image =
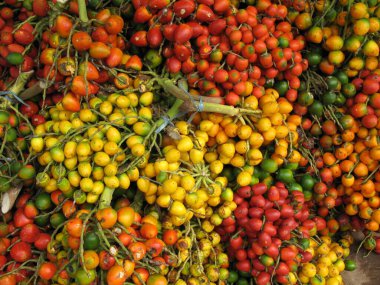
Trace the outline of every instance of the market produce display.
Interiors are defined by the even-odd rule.
[[[28,284],[93,285],[97,284],[174,285],[274,284],[345,285],[342,272],[356,270],[355,258],[366,258],[351,250],[355,242],[369,254],[380,254],[380,66],[379,62],[380,28],[380,0],[330,0],[246,0],[109,0],[6,0],[0,3],[0,197],[2,216],[0,223],[0,285]],[[352,236],[353,231],[364,233],[365,238],[357,243]]]

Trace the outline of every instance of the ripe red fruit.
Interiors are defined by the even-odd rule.
[[[21,263],[26,261],[32,257],[32,254],[31,247],[28,243],[21,241],[12,246],[10,253],[11,258],[17,262],[19,262]]]
[[[28,224],[24,226],[23,226],[20,232],[20,239],[25,242],[30,243],[34,243],[39,237],[40,231],[38,227],[34,224]]]
[[[189,25],[185,24],[180,24],[175,30],[174,35],[174,39],[175,43],[179,44],[183,44],[191,39],[192,35],[193,32],[191,27]]]
[[[173,5],[173,10],[176,16],[180,18],[185,18],[189,16],[194,12],[195,8],[195,2],[191,0],[178,0],[180,1],[176,1]]]

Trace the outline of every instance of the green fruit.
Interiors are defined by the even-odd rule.
[[[146,53],[144,58],[146,63],[149,67],[154,68],[158,67],[162,62],[162,57],[159,52],[158,50],[151,49]]]
[[[277,177],[276,175],[277,180],[278,180],[284,183],[290,183],[294,181],[293,172],[291,169],[281,168],[277,173]]]
[[[274,173],[278,170],[278,166],[275,160],[271,159],[265,159],[261,162],[260,166],[263,170],[269,173]]]
[[[56,228],[60,225],[65,222],[66,219],[64,215],[62,214],[64,213],[59,212],[58,213],[54,213],[50,218],[50,223],[53,228]]]
[[[84,237],[83,244],[84,242],[84,249],[87,250],[93,250],[97,249],[100,245],[100,240],[98,234],[97,234],[93,232],[88,232]]]
[[[288,47],[289,46],[289,42],[287,38],[281,36],[278,38],[279,42],[279,47],[284,48]]]
[[[279,81],[274,84],[274,89],[276,89],[276,90],[279,94],[281,96],[285,95],[289,88],[288,83],[287,81]]]
[[[317,117],[321,117],[323,114],[323,104],[319,101],[316,100],[309,106],[308,111],[311,115],[313,115]]]
[[[96,276],[96,271],[92,269],[93,270],[87,270],[87,273],[86,270],[84,268],[80,268],[76,271],[75,276],[75,280],[78,285],[88,285],[92,283],[95,280]]]
[[[301,191],[302,193],[303,189],[302,186],[300,184],[293,182],[294,183],[290,183],[288,186],[289,191]]]
[[[307,54],[307,59],[309,63],[310,66],[317,66],[322,60],[322,55],[317,53],[311,52]]]
[[[314,179],[310,174],[307,173],[302,176],[300,183],[303,189],[303,190],[308,191],[312,190],[315,184],[316,183]]]
[[[298,163],[287,163],[283,168],[289,169],[292,170],[297,170],[298,168]]]
[[[12,128],[10,128],[6,131],[5,140],[8,142],[15,142],[18,136],[16,129]]]
[[[2,193],[8,191],[11,187],[11,185],[9,179],[8,179],[4,177],[0,177],[0,193]]]
[[[8,124],[10,116],[11,115],[7,112],[2,110],[0,112],[0,124]]]
[[[48,225],[49,221],[49,215],[43,214],[41,215],[40,215],[34,218],[34,223],[39,226],[42,227],[44,227]]]
[[[323,93],[322,99],[322,103],[325,105],[331,105],[335,103],[337,97],[336,93],[332,91],[329,91],[324,94]]]
[[[348,259],[346,260],[345,261],[345,270],[350,271],[354,271],[357,267],[356,263],[355,262],[355,261]]]
[[[329,78],[328,76],[326,82],[328,86],[329,91],[330,90],[336,90],[338,87],[340,83],[338,79],[339,78],[337,78],[333,76],[329,76]]]
[[[335,103],[336,106],[340,107],[344,106],[344,105],[346,102],[346,98],[342,93],[338,93],[337,96]]]
[[[344,71],[339,70],[333,75],[342,83],[340,84],[345,84],[349,82],[349,79],[347,75]]]
[[[9,64],[14,65],[19,65],[23,63],[24,59],[21,53],[12,52],[11,53],[10,52],[6,58],[6,60]]]
[[[234,283],[239,279],[239,276],[237,272],[235,271],[231,271],[229,272],[229,276],[227,280],[227,281],[229,284]]]
[[[346,83],[342,85],[342,90],[341,90],[343,94],[344,95],[346,96],[344,97],[350,98],[356,95],[356,89],[354,84],[352,83]]]
[[[18,174],[19,178],[26,180],[30,179],[35,178],[36,174],[36,172],[35,168],[31,165],[25,165],[19,170]]]
[[[48,210],[52,206],[52,202],[49,194],[47,193],[41,193],[36,197],[35,204],[37,208],[38,209],[44,211],[44,210]]]
[[[311,106],[314,101],[314,97],[312,93],[308,91],[304,91],[299,93],[297,101],[300,105],[305,106]]]

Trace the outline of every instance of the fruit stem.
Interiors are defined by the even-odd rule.
[[[110,207],[112,199],[113,193],[115,189],[107,187],[105,187],[102,194],[101,195],[99,203],[99,209],[103,209],[109,207]]]
[[[190,94],[184,90],[175,85],[173,81],[167,78],[157,78],[156,76],[156,79],[157,83],[161,86],[170,94],[176,97],[185,101],[190,99],[191,100],[198,100],[196,101],[202,100],[203,102],[218,103],[223,103],[223,99],[220,97],[208,97]]]
[[[206,112],[210,112],[223,114],[231,116],[236,116],[245,114],[250,115],[260,115],[262,111],[256,110],[244,109],[226,105],[222,105],[221,98],[217,100],[214,98],[199,96],[196,97],[190,94],[176,86],[170,79],[156,79],[159,84],[169,93],[179,99],[183,101],[189,101],[192,103],[195,110],[190,111]]]
[[[184,102],[183,100],[177,98],[173,105],[168,111],[166,115],[166,120],[171,121],[175,119],[175,118],[178,114],[181,106]],[[164,118],[160,118],[157,122],[156,124],[157,128],[156,131],[158,132],[162,129],[161,126],[165,123],[165,119]]]
[[[25,85],[31,76],[34,72],[35,71],[30,71],[28,72],[24,72],[20,73],[15,82],[8,90],[11,94],[12,97],[19,94],[20,92],[24,90],[25,86]],[[16,99],[18,98],[14,98],[12,99]]]
[[[47,86],[46,85],[43,81],[40,81],[38,82],[29,88],[21,92],[20,96],[19,96],[22,100],[26,100],[32,98],[37,95],[41,93]]]
[[[86,4],[85,0],[78,0],[79,17],[80,19],[83,23],[87,23],[89,20],[87,14]]]

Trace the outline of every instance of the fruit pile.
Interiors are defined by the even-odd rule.
[[[0,199],[3,218],[0,224],[0,284],[116,284],[157,285],[291,284],[334,285],[344,284],[342,272],[354,270],[356,266],[349,254],[354,242],[351,231],[361,231],[365,237],[357,247],[380,253],[380,147],[378,141],[380,126],[380,72],[379,57],[380,1],[361,1],[247,0],[137,0],[127,1],[69,0],[65,1],[33,0],[25,1],[5,0],[0,5]]]

